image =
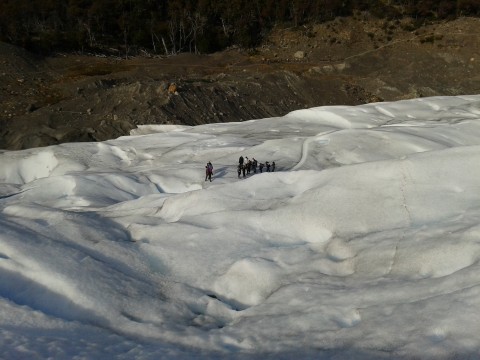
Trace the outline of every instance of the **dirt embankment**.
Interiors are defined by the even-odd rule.
[[[240,121],[257,118],[280,116],[297,109],[325,105],[352,105],[380,101],[393,101],[426,96],[471,94],[480,92],[480,18],[465,18],[415,29],[410,21],[381,21],[357,17],[337,20],[329,23],[293,29],[278,29],[255,51],[230,50],[210,55],[184,54],[172,57],[138,57],[127,60],[92,56],[62,55],[49,58],[38,58],[22,50],[0,42],[0,149],[18,149],[76,141],[100,141],[125,135],[139,124],[182,124],[193,125],[215,122]]]

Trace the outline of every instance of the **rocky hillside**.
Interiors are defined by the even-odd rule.
[[[248,51],[234,49],[210,55],[184,54],[172,57],[145,56],[127,59],[109,57],[63,54],[48,58],[39,58],[16,47],[0,43],[0,149],[19,149],[75,141],[98,141],[125,135],[138,124],[181,124],[194,125],[203,123],[237,121],[283,115],[295,109],[326,105],[351,105],[381,101],[389,101],[428,96],[480,93],[480,18],[466,18],[414,28],[412,20],[391,21],[356,18],[341,18],[325,24],[275,30],[258,49]]]

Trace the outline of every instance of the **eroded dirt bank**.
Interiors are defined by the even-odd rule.
[[[466,18],[413,29],[408,20],[392,22],[350,18],[315,26],[275,30],[261,47],[253,51],[234,49],[210,55],[183,54],[169,57],[139,57],[126,59],[73,55],[60,55],[48,58],[40,58],[7,44],[0,44],[0,149],[20,149],[76,141],[99,141],[126,135],[139,124],[180,124],[195,125],[203,123],[237,121],[282,115],[300,108],[328,105],[352,105],[380,101],[394,101],[424,96],[474,94],[480,92],[480,18]]]

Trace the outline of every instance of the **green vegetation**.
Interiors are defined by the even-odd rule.
[[[397,19],[407,16],[415,18],[418,23],[427,20],[452,19],[461,16],[480,16],[480,2],[476,0],[1,0],[0,5],[0,40],[24,47],[30,50],[46,54],[55,51],[71,51],[112,53],[121,56],[138,54],[141,50],[156,54],[172,54],[180,52],[208,53],[234,45],[248,48],[257,45],[273,26],[279,24],[298,26],[308,22],[324,22],[338,17],[352,15],[357,12],[367,12],[376,17],[391,19]]]

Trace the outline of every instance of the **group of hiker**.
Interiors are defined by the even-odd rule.
[[[238,177],[239,179],[243,173],[243,178],[252,173],[256,174],[258,170],[261,174],[264,170],[267,172],[274,172],[276,164],[273,160],[271,164],[268,160],[264,163],[260,163],[254,158],[250,159],[247,157],[240,156],[239,163],[237,169]],[[205,167],[205,181],[209,180],[211,183],[213,172],[213,164],[209,161]]]
[[[254,158],[250,159],[247,157],[240,156],[237,171],[239,179],[242,174],[244,178],[251,173],[257,173],[257,166],[260,173],[262,173],[264,168],[266,169],[266,172],[275,172],[275,160],[271,164],[268,160],[264,163],[260,163]]]

